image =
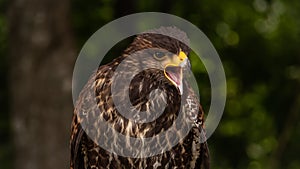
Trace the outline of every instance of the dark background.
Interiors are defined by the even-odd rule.
[[[9,0],[0,0],[0,74],[1,78],[0,91],[0,169],[16,168],[21,169],[39,169],[68,168],[69,162],[69,149],[68,145],[71,119],[73,108],[71,92],[71,81],[73,68],[77,56],[84,43],[97,29],[116,18],[132,13],[149,11],[164,12],[179,16],[198,26],[209,38],[217,50],[224,65],[227,81],[227,100],[224,115],[216,131],[208,141],[211,153],[212,169],[300,169],[299,155],[300,151],[300,47],[300,0],[285,1],[275,0],[230,0],[226,1],[212,0],[167,0],[163,1],[105,0]],[[210,86],[205,69],[192,58],[193,71],[198,79],[202,105],[207,113],[209,108],[210,98]]]

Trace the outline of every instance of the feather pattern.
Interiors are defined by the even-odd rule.
[[[71,169],[100,169],[104,168],[115,169],[135,169],[142,168],[151,169],[174,168],[209,169],[209,155],[207,143],[202,141],[205,137],[204,126],[204,113],[195,93],[186,80],[184,82],[184,94],[180,95],[179,91],[164,75],[163,71],[155,68],[143,70],[142,65],[152,65],[153,68],[158,64],[150,55],[139,51],[149,48],[158,48],[166,50],[173,53],[177,53],[182,49],[187,55],[190,49],[179,41],[175,39],[151,32],[139,35],[129,47],[125,50],[123,55],[114,60],[110,63],[99,67],[97,71],[93,74],[83,89],[76,103],[72,125],[71,144]],[[169,146],[169,150],[149,157],[139,158],[119,156],[104,149],[94,141],[103,139],[103,144],[120,149],[127,148],[134,150],[133,143],[128,140],[127,145],[119,145],[117,137],[112,136],[109,140],[104,138],[109,137],[103,133],[107,132],[100,119],[104,120],[117,132],[125,136],[136,138],[151,138],[151,147],[158,148]],[[112,95],[113,79],[118,76],[129,77],[134,73],[136,74],[131,81],[127,91],[124,89],[114,94],[121,103],[127,101],[126,93],[129,93],[129,99],[132,106],[130,111],[134,109],[145,114],[133,114],[136,120],[128,119],[121,114],[115,104]],[[188,120],[192,127],[184,138],[181,133],[177,131],[184,126],[177,126],[172,133],[183,138],[174,146],[171,145],[172,139],[174,135],[169,134],[159,140],[155,136],[170,129],[179,115],[180,110]],[[115,74],[114,73],[121,62],[126,62],[127,67],[125,71]],[[162,105],[166,105],[163,113],[156,117],[152,112],[158,109]],[[154,118],[154,120],[143,123],[139,120],[143,117]],[[113,87],[123,89],[122,83],[118,83]],[[166,28],[171,30],[171,32],[180,30],[173,28]],[[128,59],[130,54],[137,56]],[[155,90],[162,93],[153,93]],[[141,152],[136,151],[137,155]],[[183,105],[181,110],[181,101]]]

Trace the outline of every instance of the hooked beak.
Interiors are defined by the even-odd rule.
[[[187,57],[185,53],[181,51],[180,51],[179,55],[174,57],[177,57],[174,62],[176,63],[171,63],[166,65],[164,71],[164,73],[168,80],[170,80],[172,84],[176,86],[179,90],[181,96],[183,93],[183,85],[182,81],[183,77],[183,67],[190,63],[189,62]]]

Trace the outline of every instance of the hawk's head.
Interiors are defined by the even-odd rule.
[[[190,64],[187,56],[190,52],[190,48],[188,47],[189,41],[186,34],[182,31],[174,27],[161,27],[161,28],[148,31],[139,35],[134,39],[133,43],[129,46],[125,52],[126,54],[135,55],[137,52],[140,60],[139,62],[145,65],[152,65],[152,67],[156,67],[164,71],[164,76],[174,85],[178,88],[181,95],[183,91],[182,81],[183,75],[182,71],[185,67],[189,68]],[[139,57],[143,56],[143,58]]]

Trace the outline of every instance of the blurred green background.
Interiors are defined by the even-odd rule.
[[[198,26],[212,42],[219,54],[224,66],[227,80],[227,100],[225,110],[221,122],[213,135],[208,141],[211,153],[211,159],[212,169],[266,169],[270,168],[295,169],[300,169],[300,125],[299,121],[300,105],[300,0],[285,1],[279,0],[230,0],[226,1],[208,0],[182,0],[148,1],[144,0],[138,1],[130,0],[126,1],[116,0],[76,0],[70,1],[62,0],[68,4],[67,16],[74,46],[73,65],[76,56],[86,40],[99,28],[109,22],[124,15],[139,12],[152,11],[170,13],[181,17]],[[12,113],[15,107],[14,100],[18,97],[11,97],[11,92],[14,88],[11,72],[15,65],[15,60],[10,59],[14,49],[13,44],[8,42],[14,40],[17,29],[13,29],[15,25],[10,20],[19,20],[10,15],[17,9],[20,13],[29,5],[23,5],[17,0],[10,1],[6,0],[0,0],[0,74],[1,78],[0,89],[0,169],[16,168],[16,158],[27,158],[18,154],[17,141],[13,141],[18,133],[14,131],[14,119],[19,113]],[[200,63],[192,57],[192,64],[194,72],[198,78],[202,105],[207,113],[210,101],[210,86],[205,69],[198,69]],[[65,121],[66,127],[70,126],[70,123],[72,112],[63,112],[69,114],[70,121]],[[62,2],[56,1],[53,8],[59,8]],[[64,132],[68,135],[68,128],[55,133]],[[32,0],[23,0],[29,3],[39,3]],[[31,22],[22,22],[25,26]],[[33,52],[37,49],[32,47]],[[67,166],[63,164],[59,166]]]

